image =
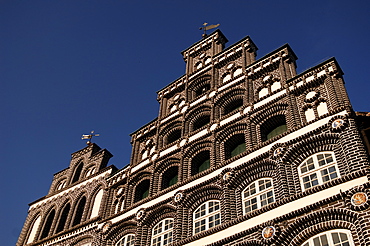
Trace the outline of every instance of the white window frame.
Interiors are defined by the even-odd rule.
[[[207,230],[220,224],[221,224],[221,205],[219,200],[208,200],[197,207],[197,208],[193,213],[193,235]]]
[[[298,171],[302,190],[304,191],[311,188],[316,186],[321,185],[332,180],[340,177],[340,173],[335,157],[334,152],[330,151],[324,152],[319,152],[312,155],[304,160],[298,167]],[[331,155],[332,161],[324,165],[320,166],[318,159],[319,155]],[[331,177],[331,175],[323,174],[324,171],[333,171],[334,166],[335,172],[331,172],[328,174],[333,174],[335,173],[336,177]],[[310,187],[305,187],[305,183],[310,184]],[[329,180],[323,180],[324,177],[329,177]],[[313,163],[307,162],[312,158]],[[330,159],[326,158],[325,160]],[[303,172],[303,168],[305,171]]]
[[[116,246],[133,246],[135,243],[135,234],[127,234],[121,238],[115,245]]]
[[[315,235],[303,243],[301,246],[319,246],[323,245],[320,243],[319,245],[317,242],[317,238],[320,242],[323,236],[324,238],[326,235],[328,246],[341,246],[342,244],[343,243],[348,242],[349,244],[349,246],[355,246],[352,236],[350,231],[345,229],[337,229],[335,230],[325,231],[325,232],[318,234]],[[349,241],[343,241],[337,242],[335,243],[332,235],[335,233],[338,233],[336,234],[342,233],[346,235],[348,240]],[[316,245],[314,241],[314,239],[316,241]]]
[[[168,245],[172,244],[173,240],[173,235],[174,219],[170,218],[167,218],[162,220],[155,225],[152,230],[152,234],[151,245],[154,246],[159,246]]]
[[[273,182],[272,178],[263,178],[256,180],[249,184],[242,192],[242,197],[243,213],[244,215],[250,212],[261,208],[271,203],[275,202],[275,198]],[[247,202],[251,202],[254,201],[255,207],[250,210],[251,211],[246,211],[246,204]],[[250,188],[254,187],[254,193],[248,194],[246,197],[245,191],[252,189]],[[270,186],[261,188],[261,182],[265,182],[262,184],[266,186],[266,182],[268,182],[267,184],[270,184]],[[264,201],[266,201],[266,204],[263,204]],[[267,202],[266,200],[267,197]],[[271,200],[272,197],[272,202]]]

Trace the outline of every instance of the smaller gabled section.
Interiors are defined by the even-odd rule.
[[[71,161],[69,167],[55,174],[49,191],[49,194],[57,192],[65,188],[70,187],[91,176],[98,172],[107,166],[109,159],[113,156],[107,149],[102,149],[97,145],[93,143],[92,144],[72,154]]]

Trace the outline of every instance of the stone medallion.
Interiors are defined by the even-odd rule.
[[[344,125],[344,120],[340,118],[336,119],[332,122],[332,128],[334,129],[338,129]]]
[[[351,198],[351,204],[355,206],[359,206],[365,204],[368,200],[367,194],[363,192],[358,192],[354,194],[353,194]]]
[[[275,227],[271,226],[269,226],[265,227],[262,231],[262,236],[264,239],[268,239],[272,238],[275,234],[276,230]]]
[[[145,215],[145,210],[144,209],[140,209],[136,214],[136,219],[139,220],[143,219]]]

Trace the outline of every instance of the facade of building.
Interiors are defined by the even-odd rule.
[[[370,193],[369,152],[370,114],[354,112],[347,96],[341,70],[334,57],[300,74],[296,74],[296,57],[289,45],[285,45],[259,59],[255,60],[257,47],[248,36],[225,49],[226,37],[217,30],[182,52],[186,67],[186,74],[157,92],[160,109],[158,117],[131,134],[132,152],[130,164],[121,170],[107,164],[112,154],[93,143],[73,154],[69,167],[55,174],[48,195],[32,203],[17,245],[108,245],[112,246],[147,245],[163,246],[206,245],[213,246],[230,245],[370,245]]]

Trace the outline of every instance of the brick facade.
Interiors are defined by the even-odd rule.
[[[345,90],[342,72],[334,57],[300,74],[296,74],[296,56],[289,45],[285,45],[255,61],[257,48],[249,36],[225,49],[226,38],[218,29],[182,52],[186,67],[186,74],[157,92],[160,109],[158,117],[131,134],[132,152],[130,164],[121,170],[107,165],[111,154],[94,143],[72,154],[70,166],[54,175],[48,195],[30,204],[29,213],[18,241],[17,245],[188,245],[315,245],[311,242],[318,234],[330,238],[338,234],[348,239],[350,245],[370,245],[369,133],[369,113],[354,113]]]

